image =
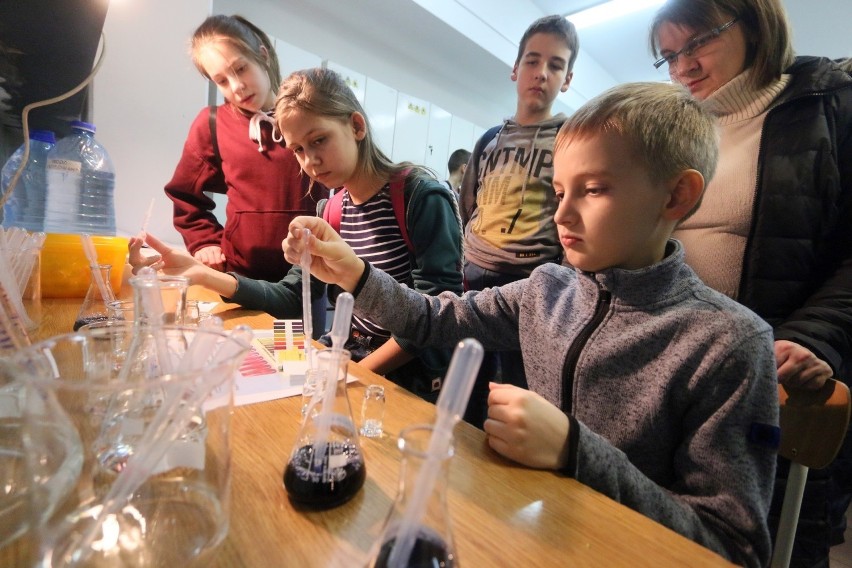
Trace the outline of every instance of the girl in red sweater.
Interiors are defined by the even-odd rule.
[[[193,122],[172,180],[164,188],[174,205],[174,223],[191,255],[206,265],[221,271],[231,271],[255,279],[277,281],[284,277],[290,267],[283,258],[280,243],[287,233],[289,223],[295,216],[315,214],[317,201],[327,195],[327,190],[318,183],[309,188],[309,178],[303,175],[292,151],[287,148],[270,115],[281,78],[277,56],[269,36],[241,16],[214,15],[208,18],[196,29],[191,41],[191,54],[194,63],[203,76],[214,82],[225,100],[222,106],[201,109]],[[225,225],[220,224],[213,212],[216,205],[209,192],[228,195]]]

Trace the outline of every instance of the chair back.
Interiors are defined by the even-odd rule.
[[[830,464],[837,455],[845,437],[850,419],[850,390],[844,383],[830,379],[819,390],[790,389],[778,384],[780,411],[779,421],[781,433],[779,454],[791,461],[771,565],[772,568],[788,568],[790,560],[808,468],[821,469]]]
[[[779,422],[781,433],[779,454],[792,462],[814,469],[824,468],[835,458],[843,442],[850,419],[850,390],[845,384],[830,378],[820,390],[788,389],[779,384],[778,388],[780,408]]]

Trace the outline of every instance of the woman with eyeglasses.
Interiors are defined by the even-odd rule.
[[[746,305],[774,326],[779,381],[788,386],[819,387],[831,376],[852,385],[852,78],[827,58],[794,57],[786,15],[780,0],[670,0],[656,13],[649,36],[657,67],[667,66],[672,80],[682,84],[717,116],[720,129],[720,157],[716,175],[706,189],[700,209],[673,234],[685,245],[687,261],[707,284]],[[792,565],[827,567],[829,542],[834,543],[828,523],[827,502],[837,502],[840,543],[845,525],[844,512],[850,500],[835,493],[852,493],[851,487],[828,486],[841,476],[852,478],[842,454],[829,469],[810,474]],[[780,510],[786,466],[780,464],[774,509]]]

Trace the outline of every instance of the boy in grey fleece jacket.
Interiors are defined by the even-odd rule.
[[[554,188],[560,204],[554,216],[569,267],[551,264],[536,269],[528,279],[458,297],[451,294],[429,297],[405,288],[356,257],[326,224],[313,218],[297,217],[285,242],[286,258],[295,262],[301,253],[301,228],[311,228],[312,274],[356,294],[355,311],[377,319],[383,326],[422,344],[449,346],[466,337],[477,337],[487,349],[521,349],[531,390],[491,383],[486,431],[492,449],[526,466],[559,470],[741,565],[762,566],[769,562],[771,545],[766,520],[774,476],[778,407],[771,328],[752,312],[703,284],[685,263],[682,245],[669,237],[676,224],[696,210],[706,181],[714,172],[718,150],[713,120],[682,87],[657,83],[623,84],[590,101],[567,121],[556,141]]]

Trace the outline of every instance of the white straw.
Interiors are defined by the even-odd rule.
[[[0,284],[3,288],[9,305],[9,309],[16,313],[9,314],[10,317],[19,322],[26,328],[29,329],[33,327],[33,323],[30,319],[22,302],[22,292],[24,291],[19,288],[17,279],[15,278],[13,265],[9,256],[12,253],[8,249],[0,250]]]
[[[311,255],[308,246],[311,233],[309,229],[303,228],[303,234],[304,248],[301,257],[300,264],[302,272],[302,297],[303,319],[303,327],[305,338],[305,356],[309,370],[313,368],[313,353],[312,338],[313,334],[310,283],[310,277]]]
[[[147,210],[141,226],[141,233],[147,233],[147,229],[152,213],[155,201],[155,198],[152,198],[150,202],[149,206]]]
[[[426,503],[433,490],[442,459],[447,455],[452,436],[452,430],[466,408],[483,356],[483,349],[480,343],[473,339],[465,339],[457,345],[455,350],[437,402],[437,417],[430,440],[425,461],[418,474],[412,495],[407,505],[399,526],[395,542],[388,559],[388,567],[395,568],[407,566],[409,558],[415,542],[418,527],[425,510]]]
[[[95,247],[90,235],[85,233],[81,235],[82,245],[90,267],[93,277],[100,292],[105,305],[111,301],[116,300],[111,289],[107,285],[103,278],[100,268]]]

